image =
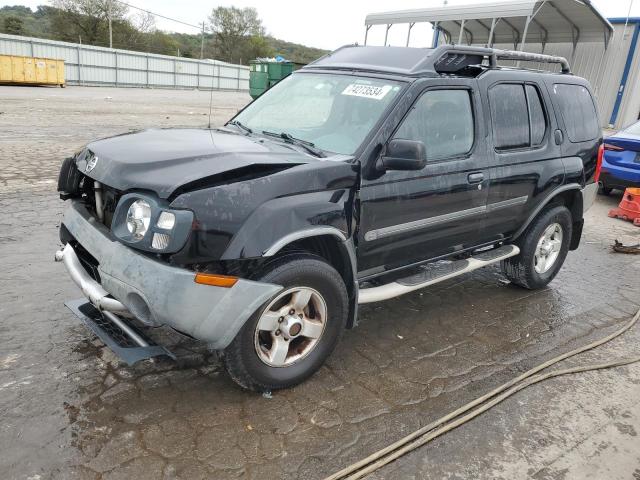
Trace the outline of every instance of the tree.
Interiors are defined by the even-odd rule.
[[[91,36],[89,28],[91,17],[82,13],[78,10],[64,10],[48,5],[39,5],[35,11],[23,6],[8,6],[0,7],[0,33],[18,33],[22,35],[77,43],[81,35],[83,43],[104,46],[109,45],[107,20],[105,16],[93,17],[95,21],[95,34]],[[176,55],[179,50],[181,57],[200,58],[202,33],[171,33],[158,30],[155,26],[152,15],[146,14],[128,15],[114,10],[112,22],[113,32],[113,44],[115,48],[169,55]],[[231,50],[223,56],[217,40],[218,33],[210,29],[206,29],[204,47],[205,57],[245,63],[257,57],[281,55],[290,60],[306,63],[321,56],[326,52],[287,42],[264,35],[264,28],[255,13],[252,27],[242,30],[235,30],[234,34],[238,40]],[[223,26],[222,21],[218,30],[223,35],[232,29]],[[8,17],[16,17],[20,22],[10,20],[7,25],[4,20]],[[73,5],[80,7],[80,0],[74,0]],[[18,25],[21,21],[23,26],[19,32]],[[95,11],[87,8],[81,11]],[[105,0],[100,4],[105,5]],[[64,3],[70,8],[70,4]]]
[[[154,15],[148,12],[140,12],[138,15],[134,16],[131,23],[136,29],[142,33],[148,33],[152,32],[156,30],[155,17]]]
[[[79,34],[86,43],[93,44],[105,43],[105,38],[108,27],[108,20],[127,22],[126,16],[128,12],[128,6],[112,0],[51,0],[51,4],[60,11],[53,23],[54,31],[63,36],[77,39]]]
[[[255,8],[217,7],[212,12],[209,18],[209,25],[214,34],[214,42],[216,57],[224,61],[232,62],[247,61],[251,59],[246,57],[242,58],[242,54],[254,56],[264,55],[266,43],[262,41],[265,35],[265,30]]]
[[[24,23],[22,19],[16,16],[8,16],[4,18],[4,32],[8,34],[17,35],[22,35],[23,33]]]
[[[247,38],[242,47],[239,53],[240,55],[237,61],[246,64],[251,60],[262,57],[271,57],[275,56],[275,52],[270,45],[266,37],[254,35]]]

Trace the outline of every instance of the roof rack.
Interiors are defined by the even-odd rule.
[[[433,49],[384,46],[360,46],[356,45],[344,45],[309,64],[303,69],[329,69],[367,71],[378,71],[415,76],[433,76],[445,73],[461,73],[469,67],[476,67],[484,65],[488,60],[488,68],[497,68],[498,60],[531,61],[545,63],[556,63],[561,65],[563,74],[570,74],[570,69],[568,61],[562,57],[474,46],[456,45],[441,45]]]
[[[430,72],[447,73],[452,73],[472,65],[479,65],[484,58],[488,58],[490,68],[497,68],[497,60],[527,61],[560,64],[562,74],[571,74],[569,63],[566,58],[562,57],[518,51],[504,50],[491,48],[455,45],[441,45],[430,51],[423,61],[414,66],[411,71],[412,75]]]

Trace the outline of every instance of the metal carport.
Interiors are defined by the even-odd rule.
[[[574,54],[578,43],[600,41],[607,47],[613,31],[613,27],[588,0],[517,0],[508,2],[495,2],[478,4],[374,13],[367,15],[365,21],[365,45],[370,27],[381,24],[386,27],[385,40],[386,46],[389,29],[396,24],[408,24],[407,45],[409,45],[411,30],[416,23],[428,22],[434,26],[434,47],[441,32],[448,43],[479,45],[510,44],[515,49],[523,50],[527,41],[542,44],[542,52],[548,43],[572,43]]]

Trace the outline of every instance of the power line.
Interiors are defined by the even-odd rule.
[[[201,38],[200,59],[204,59],[205,28],[205,24],[203,21],[201,25],[195,25],[173,18],[158,14],[154,12],[132,5],[124,1],[120,0],[114,0],[117,2],[130,8],[136,9],[151,15],[171,21],[200,30],[201,32]],[[111,24],[111,18],[109,18],[110,26]]]
[[[161,18],[181,24],[200,30],[204,27],[201,25],[196,25],[192,24],[156,13],[136,6],[130,4],[124,1],[120,0],[113,0],[126,6]]]

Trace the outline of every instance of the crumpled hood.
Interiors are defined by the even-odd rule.
[[[308,163],[319,160],[295,150],[286,145],[256,137],[250,137],[221,130],[199,129],[151,129],[112,137],[89,143],[78,155],[76,162],[79,170],[95,180],[121,191],[138,189],[154,191],[160,198],[167,198],[179,187],[205,178],[253,165],[278,167]]]

